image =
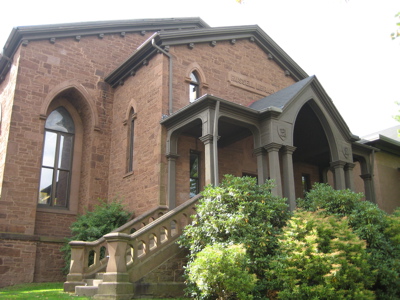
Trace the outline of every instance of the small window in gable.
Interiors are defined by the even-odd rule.
[[[130,111],[127,126],[128,124],[128,137],[127,142],[128,140],[127,147],[127,171],[128,173],[133,171],[133,167],[134,149],[134,131],[136,115],[134,112],[133,107]]]
[[[189,99],[191,103],[193,102],[200,97],[200,83],[198,75],[197,76],[196,72],[192,72],[190,75],[190,80],[191,80],[189,84]]]
[[[44,205],[52,207],[60,207],[67,208],[68,204],[70,189],[71,176],[75,128],[73,120],[67,110],[63,107],[59,107],[51,112],[46,120],[45,127],[44,143],[42,161],[38,202],[39,205]]]

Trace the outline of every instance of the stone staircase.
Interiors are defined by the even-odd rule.
[[[201,196],[196,196],[172,210],[168,211],[166,207],[158,207],[134,219],[112,232],[93,242],[75,241],[70,243],[72,249],[70,271],[64,284],[64,291],[77,293],[77,295],[93,297],[97,299],[127,299],[145,297],[182,297],[184,285],[182,275],[187,253],[175,243],[182,233],[185,226],[191,222],[191,217],[195,212],[195,205]]]

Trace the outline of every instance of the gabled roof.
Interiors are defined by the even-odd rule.
[[[157,33],[138,48],[136,52],[110,74],[106,78],[106,82],[115,87],[125,79],[130,74],[142,66],[144,61],[147,60],[158,51],[153,45],[164,48],[167,52],[169,46],[178,45],[187,45],[206,42],[215,43],[228,40],[233,44],[238,39],[248,39],[261,47],[268,55],[272,59],[273,59],[296,80],[301,80],[308,77],[307,73],[281,48],[257,25],[250,25],[248,26],[238,26],[207,28],[199,28],[191,30],[163,31]]]
[[[186,30],[200,28],[207,28],[210,26],[199,18],[163,18],[161,19],[147,19],[125,20],[90,22],[69,23],[48,25],[26,26],[17,27],[13,28],[0,56],[0,83],[2,82],[10,67],[13,56],[22,42],[25,44],[32,40],[37,40],[81,36],[105,34],[109,33],[140,32],[150,31],[153,32],[165,30]]]
[[[338,128],[347,139],[353,141],[359,140],[359,137],[351,133],[349,128],[339,112],[333,103],[333,102],[320,83],[315,75],[314,75],[297,82],[277,92],[250,104],[249,107],[257,110],[261,112],[270,110],[273,108],[281,109],[283,114],[284,112],[293,101],[306,89],[311,88],[315,93],[336,124]]]
[[[306,87],[316,76],[310,76],[291,85],[275,93],[256,101],[248,106],[252,108],[261,111],[269,107],[276,107],[282,109]]]

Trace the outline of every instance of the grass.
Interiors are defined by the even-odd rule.
[[[4,300],[13,299],[23,300],[36,299],[46,299],[50,300],[67,299],[77,299],[81,300],[86,299],[92,299],[87,297],[78,297],[72,294],[63,292],[63,283],[31,283],[29,284],[22,284],[4,288],[0,289],[0,299]]]
[[[32,283],[28,284],[22,284],[4,288],[0,288],[0,299],[3,300],[14,299],[23,300],[38,299],[57,300],[70,299],[87,300],[92,299],[87,297],[79,297],[72,294],[63,292],[63,283]],[[162,299],[150,299],[153,300],[164,300]],[[166,300],[172,300],[170,299],[163,299]],[[146,300],[145,298],[140,300]]]

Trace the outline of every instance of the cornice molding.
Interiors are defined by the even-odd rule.
[[[13,28],[4,46],[2,55],[0,55],[0,83],[4,80],[6,75],[10,68],[10,62],[20,45],[28,45],[31,40],[47,40],[55,42],[57,39],[71,37],[76,40],[79,35],[80,40],[84,36],[93,35],[97,35],[100,39],[104,37],[104,34],[116,33],[125,34],[128,32],[137,32],[142,35],[147,31],[152,32],[174,30],[186,30],[198,28],[209,28],[209,25],[199,18],[167,18],[163,19],[148,19],[126,20],[69,23],[45,25],[25,26]]]

